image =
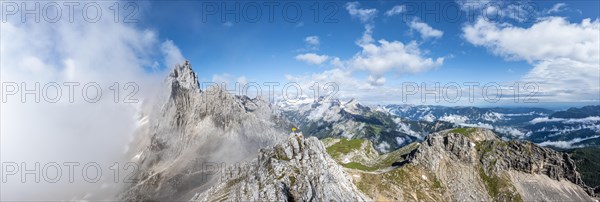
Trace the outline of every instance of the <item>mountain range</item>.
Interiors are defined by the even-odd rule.
[[[528,140],[543,146],[566,149],[590,146],[596,146],[600,145],[600,105],[591,106],[587,106],[580,108],[570,108],[564,111],[556,111],[540,108],[488,108],[466,107],[422,106],[399,105],[378,106],[391,114],[402,117],[406,117],[412,120],[441,121],[446,121],[460,126],[469,127],[479,127],[493,130],[506,139],[521,139]]]
[[[190,63],[186,61],[183,65],[177,65],[166,78],[163,93],[151,102],[144,103],[136,140],[131,153],[131,160],[139,165],[135,182],[128,185],[118,197],[127,201],[162,201],[183,200],[206,201],[367,201],[379,200],[426,201],[502,201],[559,200],[594,201],[594,189],[580,173],[578,167],[592,158],[586,152],[558,151],[541,142],[532,142],[528,139],[542,132],[552,132],[552,136],[541,140],[550,141],[556,136],[566,136],[550,129],[577,131],[574,126],[597,133],[597,121],[590,109],[575,109],[559,112],[544,109],[460,108],[388,105],[384,106],[364,106],[356,100],[344,101],[322,98],[315,100],[304,99],[283,101],[273,104],[259,99],[232,95],[218,87],[201,90]],[[524,133],[519,135],[502,132],[499,127],[514,129]],[[583,147],[589,144],[578,141],[572,145]],[[538,124],[551,124],[541,128],[531,128]],[[589,167],[584,166],[587,177]]]

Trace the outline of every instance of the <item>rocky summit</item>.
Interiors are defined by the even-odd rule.
[[[175,67],[165,80],[164,90],[155,103],[145,103],[144,119],[149,120],[138,129],[138,138],[134,143],[133,147],[138,149],[131,154],[132,160],[139,165],[139,169],[135,176],[137,183],[132,184],[119,196],[123,200],[188,200],[198,191],[207,189],[215,182],[214,178],[219,176],[209,175],[203,165],[214,163],[229,163],[242,161],[255,156],[260,148],[271,146],[285,138],[290,126],[281,115],[268,103],[257,98],[253,99],[243,96],[234,96],[217,87],[211,87],[203,92],[199,87],[197,77],[188,61]]]

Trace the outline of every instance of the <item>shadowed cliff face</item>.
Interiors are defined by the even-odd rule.
[[[139,169],[136,175],[137,182],[132,184],[120,197],[125,200],[189,200],[195,192],[208,188],[218,176],[206,168],[209,165],[230,164],[255,156],[259,148],[270,146],[286,136],[288,125],[281,116],[274,110],[270,104],[259,99],[252,99],[245,97],[234,96],[216,87],[201,91],[199,87],[197,78],[190,65],[187,61],[185,65],[177,65],[166,79],[164,92],[152,106],[147,106],[146,117],[149,121],[138,130],[138,140],[134,142],[133,148],[138,148],[137,153],[131,154],[132,160],[138,163]]]

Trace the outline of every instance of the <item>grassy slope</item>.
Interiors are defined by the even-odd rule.
[[[418,147],[419,143],[413,143],[392,152],[379,156],[376,160],[376,162],[370,165],[366,165],[360,162],[339,163],[343,166],[349,168],[365,171],[374,171],[390,167],[395,163],[400,162],[404,160],[403,156],[409,153]],[[350,140],[344,139],[340,139],[336,143],[331,145],[327,147],[327,152],[335,159],[339,160],[338,158],[343,155],[361,149],[361,146],[369,140],[359,139],[354,139]],[[325,143],[335,142],[335,140],[331,138],[321,140]],[[366,147],[364,153],[370,153],[371,149]]]

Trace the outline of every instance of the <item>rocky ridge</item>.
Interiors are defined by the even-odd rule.
[[[560,201],[593,201],[594,191],[583,183],[570,156],[562,153],[527,142],[501,140],[491,130],[475,128],[457,128],[428,135],[423,142],[414,144],[383,155],[371,154],[365,140],[347,140],[325,139],[327,151],[350,175],[359,189],[373,199],[383,201]]]
[[[231,166],[224,170],[222,181],[207,191],[197,195],[191,200],[200,201],[318,201],[369,201],[370,199],[357,189],[348,175],[336,162],[327,155],[324,145],[315,137],[305,138],[300,134],[292,133],[286,141],[269,148],[261,149],[257,159],[249,163],[245,163],[240,166]]]
[[[472,200],[476,199],[508,201],[519,200],[528,201],[541,199],[555,201],[575,200],[580,201],[593,201],[589,196],[594,194],[592,190],[584,184],[576,170],[574,162],[568,155],[546,148],[540,147],[528,142],[510,141],[509,142],[498,139],[493,132],[485,129],[466,128],[460,128],[429,135],[426,139],[410,158],[411,164],[416,164],[432,172],[444,185],[453,196],[454,200]]]

